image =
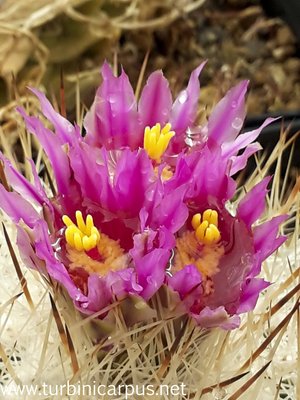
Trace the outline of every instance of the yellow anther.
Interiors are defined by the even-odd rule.
[[[196,236],[198,240],[202,242],[205,236],[206,231],[209,225],[210,224],[206,221],[203,221],[198,227],[196,230]]]
[[[64,223],[67,227],[73,225],[73,223],[71,219],[66,215],[65,214],[62,218],[62,219]]]
[[[204,237],[203,237],[202,241],[203,243],[208,245],[214,242],[213,237],[213,233],[210,227],[210,225],[205,231]]]
[[[209,228],[212,234],[212,239],[214,242],[218,242],[221,238],[221,235],[219,229],[215,226],[217,225],[211,224],[210,223],[208,230]]]
[[[74,235],[77,231],[77,227],[75,225],[71,225],[73,226],[70,226],[66,229],[65,234],[66,239],[67,243],[69,243],[73,248],[74,246]]]
[[[77,231],[74,235],[74,247],[79,251],[83,250],[83,245],[81,236]]]
[[[99,238],[99,235],[93,234],[92,234],[90,238],[90,243],[93,245],[91,246],[95,246]]]
[[[94,237],[91,237],[85,236],[82,238],[82,242],[84,250],[87,251],[91,250],[95,245],[96,243],[96,241],[94,241]]]
[[[155,161],[160,162],[161,156],[163,155],[167,148],[171,139],[175,135],[175,131],[171,131],[171,123],[166,124],[161,130],[161,126],[158,122],[156,125],[151,128],[146,126],[144,133],[144,148],[148,154],[150,158]]]
[[[90,234],[91,236],[95,236],[97,240],[100,239],[100,234],[97,228],[93,226],[91,229],[91,233]]]
[[[89,235],[91,235],[92,228],[97,229],[94,227],[93,218],[90,214],[88,216],[87,214],[86,221],[86,233]]]
[[[202,214],[198,213],[194,215],[191,222],[192,226],[194,230],[197,230],[198,226],[199,227],[201,223],[201,215]]]
[[[65,237],[68,244],[72,247],[79,251],[88,251],[96,247],[100,239],[100,234],[98,229],[94,225],[93,219],[91,215],[86,216],[86,223],[84,220],[81,211],[76,211],[76,219],[77,227],[73,222],[68,216],[64,215],[62,219],[67,228],[65,232]]]
[[[204,211],[203,216],[203,220],[205,220],[209,222],[210,224],[214,224],[217,228],[218,224],[218,215],[217,211],[210,209],[208,209]]]
[[[195,230],[195,234],[198,241],[204,244],[208,245],[217,243],[221,239],[221,235],[218,226],[218,214],[216,210],[208,209],[204,211],[202,217],[200,213],[198,213],[193,216],[191,223],[194,230]]]
[[[81,211],[76,211],[76,219],[77,225],[80,231],[85,233],[86,229],[86,225],[85,225]]]

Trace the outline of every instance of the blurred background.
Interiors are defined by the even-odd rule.
[[[283,115],[287,124],[292,122],[294,130],[299,129],[300,87],[300,60],[299,56],[300,28],[300,0],[111,0],[0,0],[0,123],[6,139],[13,142],[15,127],[15,99],[35,105],[35,100],[31,99],[26,86],[41,87],[53,101],[60,101],[61,70],[63,74],[64,87],[68,116],[71,120],[76,118],[76,93],[80,92],[80,102],[88,107],[91,103],[97,86],[100,82],[99,70],[104,58],[113,63],[115,55],[126,71],[133,85],[136,85],[144,57],[149,53],[145,76],[155,69],[162,69],[169,80],[174,94],[185,85],[192,70],[205,59],[209,60],[201,76],[201,106],[208,115],[210,109],[233,84],[242,79],[250,79],[247,127],[257,126],[267,115]],[[271,142],[277,141],[281,121],[266,130],[269,135],[263,135],[262,141]]]

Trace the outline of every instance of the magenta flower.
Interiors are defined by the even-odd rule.
[[[98,90],[93,104],[85,119],[85,126],[87,133],[86,141],[94,146],[103,146],[109,149],[118,149],[124,146],[134,149],[143,144],[145,127],[153,127],[158,123],[163,127],[169,122],[176,133],[176,141],[181,142],[188,127],[192,125],[196,116],[199,92],[200,88],[198,78],[205,63],[201,64],[191,75],[187,89],[180,93],[172,106],[172,98],[168,82],[160,71],[152,73],[143,89],[140,100],[137,102],[127,76],[123,70],[120,77],[115,77],[107,63],[102,66],[103,83]]]
[[[262,262],[271,254],[286,240],[284,236],[277,237],[278,227],[287,217],[281,216],[255,227],[252,226],[264,212],[266,189],[270,179],[266,178],[248,193],[240,203],[235,216],[231,215],[226,206],[227,190],[225,186],[219,190],[220,197],[211,196],[200,188],[198,193],[188,200],[189,208],[189,217],[180,232],[176,240],[175,253],[172,276],[168,280],[169,284],[180,296],[191,316],[202,326],[208,327],[221,326],[225,329],[230,329],[239,325],[240,320],[238,315],[253,309],[257,301],[259,293],[270,284],[257,276],[260,272]]]
[[[117,78],[106,62],[102,68],[103,82],[96,94],[95,100],[84,121],[86,135],[82,137],[79,126],[72,124],[56,112],[42,92],[31,89],[40,101],[43,114],[53,126],[54,132],[45,127],[39,118],[27,115],[23,109],[19,109],[30,132],[34,134],[45,151],[53,170],[57,193],[48,196],[31,160],[34,183],[29,182],[1,155],[7,179],[13,190],[9,192],[0,184],[1,208],[10,216],[17,226],[20,253],[26,265],[59,282],[67,291],[81,312],[88,314],[100,311],[115,300],[134,295],[147,301],[164,285],[177,294],[182,309],[204,327],[220,326],[228,330],[239,325],[239,314],[254,309],[259,293],[269,284],[257,276],[260,272],[262,262],[281,245],[285,238],[277,236],[279,225],[286,217],[281,216],[261,225],[253,226],[263,212],[268,179],[264,180],[244,197],[233,216],[228,210],[228,204],[235,194],[236,184],[232,176],[245,167],[248,158],[261,147],[255,142],[263,127],[270,123],[270,118],[257,130],[239,135],[245,115],[245,97],[247,82],[239,83],[218,103],[205,126],[199,127],[195,123],[200,88],[198,78],[204,63],[193,71],[186,89],[181,92],[173,103],[168,83],[161,72],[154,72],[149,78],[138,101],[124,71]]]

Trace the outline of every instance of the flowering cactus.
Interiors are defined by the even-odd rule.
[[[40,101],[42,112],[55,129],[53,133],[36,116],[28,116],[23,109],[19,109],[30,132],[34,134],[44,149],[53,170],[57,191],[49,198],[31,161],[34,183],[29,182],[1,155],[7,180],[14,191],[8,191],[0,184],[1,208],[11,217],[17,227],[17,242],[21,256],[27,266],[35,269],[63,285],[79,310],[85,314],[94,314],[118,299],[135,296],[148,302],[164,285],[177,299],[177,308],[189,315],[202,327],[220,326],[230,330],[240,324],[239,315],[253,309],[260,293],[269,284],[257,276],[260,272],[262,262],[284,242],[285,238],[277,235],[279,226],[287,217],[280,216],[260,225],[255,223],[263,213],[269,178],[264,179],[241,199],[234,215],[230,212],[230,202],[236,192],[236,184],[232,176],[245,167],[248,158],[261,148],[256,140],[262,129],[273,121],[269,118],[259,129],[239,135],[245,116],[246,80],[237,85],[217,104],[205,126],[199,126],[195,123],[200,88],[198,79],[204,63],[193,71],[186,89],[180,93],[173,104],[167,81],[159,70],[149,77],[138,102],[124,70],[118,78],[114,76],[106,62],[102,68],[103,82],[96,94],[94,102],[84,119],[85,134],[55,111],[42,92],[31,89]]]

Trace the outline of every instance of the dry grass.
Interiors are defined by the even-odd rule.
[[[79,75],[82,89],[90,90],[94,81],[98,79],[98,66],[104,58],[112,55],[112,49],[117,49],[119,39],[123,31],[134,30],[140,30],[142,35],[145,31],[169,26],[176,19],[191,12],[204,4],[205,0],[167,0],[163,2],[156,0],[147,1],[141,0],[53,0],[2,0],[0,6],[0,76],[5,82],[9,99],[14,99],[15,84],[20,92],[24,91],[25,87],[28,83],[36,87],[42,84],[55,91],[55,84],[59,82],[59,71],[61,66],[65,70],[67,83]],[[4,90],[0,96],[0,101],[6,99]]]

